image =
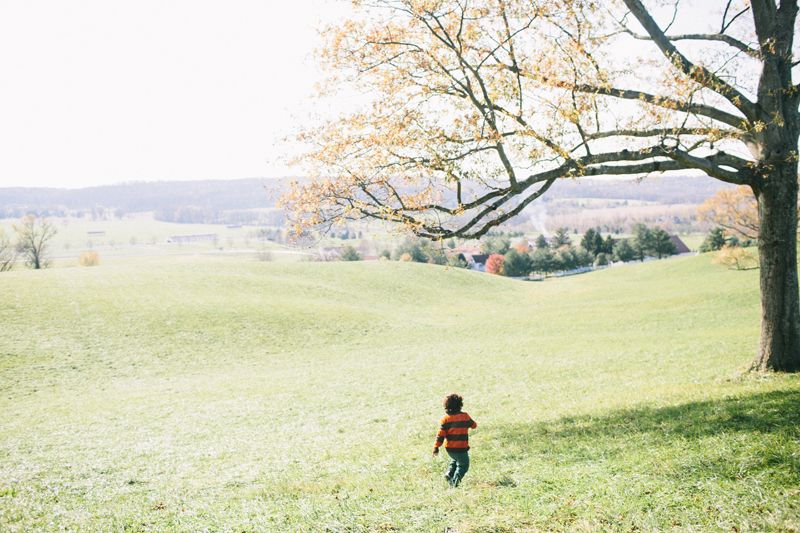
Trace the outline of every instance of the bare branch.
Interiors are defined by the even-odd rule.
[[[725,43],[739,50],[756,59],[761,59],[761,52],[749,46],[745,43],[733,37],[723,33],[711,34],[698,34],[664,35],[669,41],[690,40],[697,40],[721,42]],[[644,40],[653,41],[652,37],[645,35],[637,34],[626,29],[627,33],[637,40]]]
[[[682,54],[677,49],[660,29],[640,0],[623,0],[626,5],[644,28],[667,59],[680,71],[705,87],[723,96],[745,115],[749,120],[756,120],[759,115],[756,105],[736,89],[707,69],[690,61]]]
[[[722,25],[719,33],[724,33],[733,23],[736,19],[750,10],[749,6],[744,8],[731,18],[731,20],[726,23],[727,14],[731,4],[731,1],[729,0],[723,15]]]

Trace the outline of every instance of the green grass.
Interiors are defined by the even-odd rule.
[[[757,271],[735,272],[711,264],[708,255],[620,267],[565,279],[526,283],[456,269],[401,263],[260,263],[218,258],[4,273],[0,285],[0,530],[292,530],[500,531],[518,529],[599,530],[796,530],[800,525],[800,385],[798,377],[742,375],[756,348],[759,316]],[[472,468],[461,487],[450,491],[441,476],[445,461],[430,457],[443,394],[459,390],[479,427],[472,436]]]

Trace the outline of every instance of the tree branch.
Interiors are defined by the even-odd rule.
[[[688,40],[698,40],[722,42],[727,44],[739,50],[756,59],[761,59],[761,52],[749,46],[745,43],[733,37],[723,33],[715,34],[694,34],[664,35],[669,41]],[[638,34],[626,29],[626,32],[635,39],[653,41],[654,39],[650,36]]]
[[[727,15],[733,0],[729,0],[724,11],[720,33],[724,33],[733,23],[739,17],[750,10],[749,6],[744,8],[731,18],[730,21],[726,21]]]
[[[577,84],[573,87],[579,91],[630,100],[637,100],[668,109],[704,116],[738,129],[743,129],[746,119],[704,104],[695,104],[648,93],[642,91],[603,87],[586,84]]]
[[[623,136],[634,137],[652,137],[657,136],[661,137],[686,135],[687,136],[700,136],[721,134],[721,137],[738,137],[742,133],[735,131],[712,128],[692,128],[678,127],[676,128],[656,128],[645,130],[628,129],[614,130],[594,133],[586,135],[588,140],[593,140],[611,137]]]
[[[507,69],[529,79],[541,82],[551,86],[567,90],[573,90],[590,94],[595,94],[623,99],[640,101],[667,109],[704,116],[738,129],[746,129],[747,118],[738,116],[718,109],[708,105],[691,103],[638,90],[615,88],[582,83],[573,83],[565,81],[536,75],[526,71],[520,71],[515,67],[504,64],[497,64],[499,68]]]
[[[704,67],[693,63],[680,53],[677,49],[661,30],[640,0],[623,0],[626,5],[668,60],[679,70],[703,86],[723,96],[752,121],[756,120],[759,115],[757,106],[744,95],[726,82]]]

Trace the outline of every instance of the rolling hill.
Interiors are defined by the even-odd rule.
[[[0,294],[0,530],[44,530],[397,530],[502,531],[515,529],[624,530],[793,529],[800,525],[800,382],[796,376],[743,376],[756,345],[759,313],[757,272],[730,272],[699,256],[619,267],[571,278],[528,283],[462,270],[407,263],[259,263],[230,258],[192,258],[1,274]],[[441,476],[443,461],[429,458],[444,394],[456,390],[465,396],[465,408],[480,424],[471,439],[473,467],[459,490],[449,490]]]

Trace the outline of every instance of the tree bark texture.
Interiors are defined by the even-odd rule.
[[[800,371],[800,307],[798,303],[798,270],[797,263],[798,135],[800,131],[800,118],[798,114],[798,88],[792,84],[792,48],[798,5],[797,0],[783,0],[779,6],[772,2],[751,2],[763,63],[758,89],[758,106],[765,128],[756,138],[756,181],[753,187],[758,203],[760,232],[759,237],[761,308],[761,336],[758,354],[751,368],[764,371]]]
[[[763,371],[800,371],[800,307],[798,299],[797,238],[797,198],[798,194],[797,163],[791,162],[776,169],[757,192],[760,226],[759,240],[761,305],[761,335],[758,355],[753,364],[753,369]]]

